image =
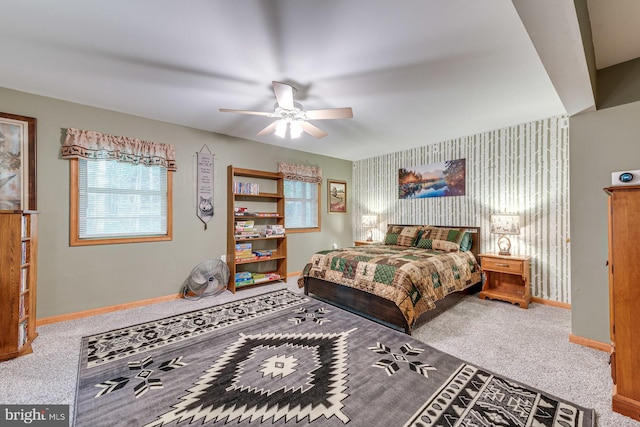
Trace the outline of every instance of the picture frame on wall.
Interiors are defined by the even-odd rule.
[[[328,193],[327,197],[328,213],[347,213],[347,185],[346,181],[330,179],[327,179],[327,189]]]
[[[398,169],[398,195],[399,199],[416,199],[440,197],[453,196],[464,196],[466,193],[466,159],[456,159],[442,162],[403,168]]]
[[[0,210],[36,210],[36,118],[0,112]]]

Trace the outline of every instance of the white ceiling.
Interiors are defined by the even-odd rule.
[[[4,0],[0,20],[0,86],[266,143],[351,160],[361,159],[560,114],[573,114],[572,97],[591,91],[584,84],[562,91],[577,76],[588,82],[572,0],[528,1],[527,9],[506,0],[405,0],[401,3],[388,0],[246,0],[224,1],[200,0],[120,0],[98,1],[76,0]],[[299,89],[295,98],[307,109],[352,106],[354,119],[315,121],[329,136],[318,140],[306,135],[296,140],[254,135],[270,122],[270,118],[220,113],[219,108],[273,111],[272,80],[291,82]],[[555,23],[552,28],[535,28],[549,19]],[[539,37],[543,32],[546,40],[554,40],[552,49]],[[608,3],[612,0],[589,0],[589,4]],[[70,116],[67,126],[78,126]]]

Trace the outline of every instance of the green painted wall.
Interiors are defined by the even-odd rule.
[[[611,185],[611,172],[618,171],[640,169],[640,101],[622,106],[576,115],[570,119],[570,153],[571,252],[572,334],[606,343],[610,342],[609,333],[608,270],[605,264],[608,258],[607,215],[607,195],[602,189]]]
[[[343,180],[351,183],[352,163],[348,161],[257,143],[106,110],[0,88],[0,111],[37,118],[37,172],[39,223],[38,310],[37,317],[41,318],[168,295],[175,294],[193,267],[206,258],[218,258],[226,252],[226,170],[228,165],[277,172],[277,161],[283,161],[317,165],[323,169],[324,177]],[[179,171],[174,176],[174,240],[169,242],[75,247],[69,247],[69,162],[60,158],[60,149],[67,127],[97,131],[175,145]],[[328,215],[326,207],[326,178],[322,187],[322,233],[290,234],[288,240],[288,272],[299,272],[313,252],[330,247],[333,242],[343,246],[352,244],[352,227],[349,215]],[[214,207],[215,213],[206,231],[195,213],[195,154],[205,143],[216,156],[214,168],[215,182]]]

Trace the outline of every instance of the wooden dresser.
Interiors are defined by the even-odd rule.
[[[611,362],[613,385],[612,407],[615,411],[640,421],[640,309],[639,304],[640,296],[640,186],[618,186],[605,189],[609,196],[609,235],[608,256],[610,313],[610,332],[612,345]]]

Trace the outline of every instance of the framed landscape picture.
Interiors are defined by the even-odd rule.
[[[466,159],[457,159],[443,162],[411,167],[412,168],[401,168],[398,172],[398,191],[399,199],[414,199],[453,196],[464,196],[466,191]]]
[[[327,179],[328,195],[327,199],[328,201],[328,209],[329,213],[347,213],[347,185],[346,181],[335,180],[331,179]]]
[[[4,113],[0,113],[0,210],[36,210],[36,119],[34,118]]]

